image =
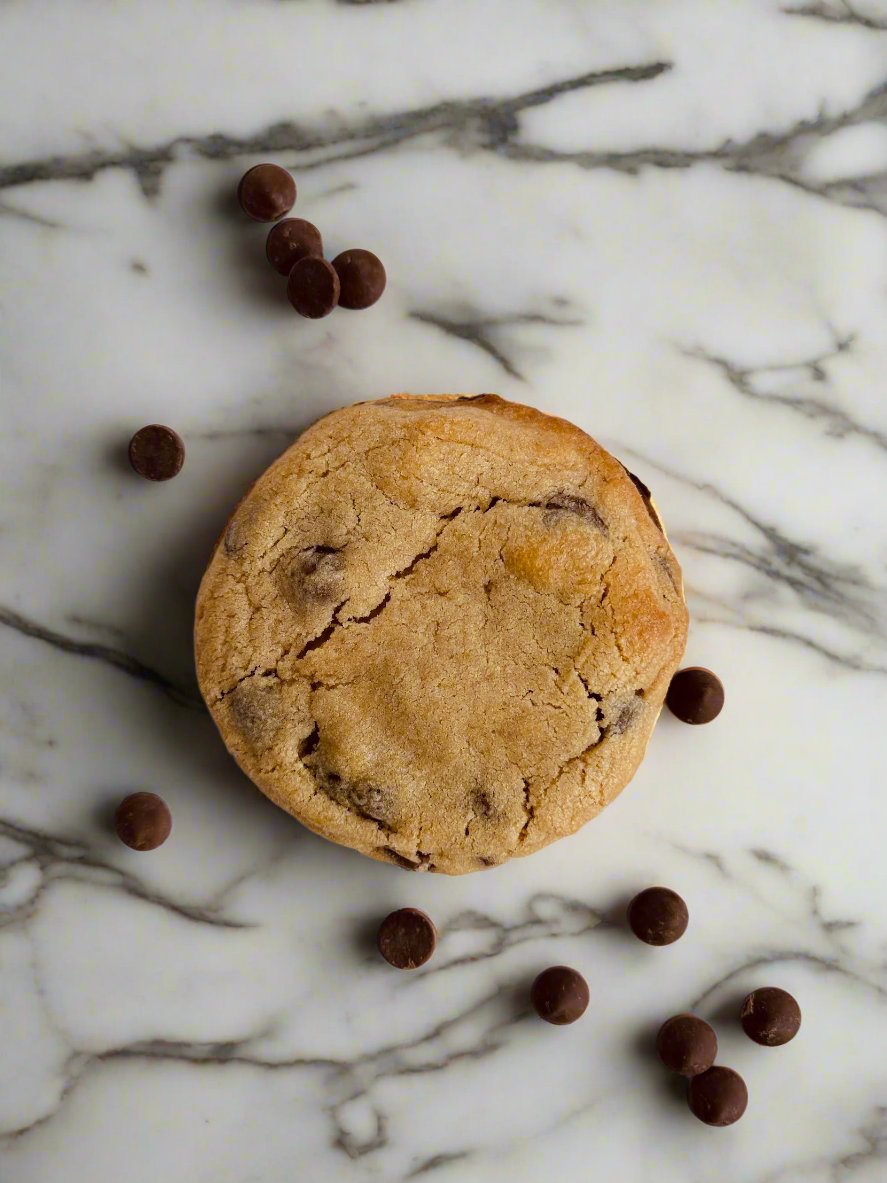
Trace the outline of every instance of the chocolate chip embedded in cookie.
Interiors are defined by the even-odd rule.
[[[402,869],[456,874],[495,866],[575,831],[611,801],[631,778],[641,759],[685,644],[687,617],[676,559],[622,465],[580,430],[568,423],[490,395],[472,396],[399,396],[342,409],[317,422],[256,483],[232,515],[205,575],[198,600],[195,636],[198,674],[204,697],[230,751],[263,792],[314,831]]]

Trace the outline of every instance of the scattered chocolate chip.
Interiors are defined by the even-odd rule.
[[[706,724],[715,719],[720,713],[724,705],[725,695],[722,683],[714,673],[702,667],[688,667],[675,674],[671,681],[666,698],[666,702],[673,715],[688,724]]]
[[[665,946],[677,941],[684,933],[688,925],[688,909],[683,899],[671,889],[656,886],[646,889],[638,894],[631,902],[628,909],[628,922],[635,935],[644,942],[654,946]]]
[[[755,1043],[771,1047],[786,1044],[796,1036],[801,1024],[801,1013],[799,1005],[793,996],[780,988],[764,987],[754,991],[745,998],[740,1013],[743,1030]]]
[[[361,249],[352,249],[341,253],[334,259],[332,264],[338,275],[341,287],[339,303],[342,308],[359,310],[368,308],[377,302],[384,292],[387,280],[385,269],[381,261],[372,252]]]
[[[693,1114],[707,1125],[723,1127],[733,1124],[743,1116],[748,1102],[748,1092],[745,1082],[739,1074],[727,1067],[715,1066],[691,1079],[688,1088],[688,1104]]]
[[[287,287],[287,293],[290,303],[300,315],[312,319],[318,319],[329,315],[338,304],[340,293],[340,284],[338,275],[331,264],[322,258],[311,256],[306,256],[297,262],[290,272]]]
[[[128,451],[130,464],[136,473],[146,479],[157,482],[168,480],[176,476],[183,466],[185,452],[183,440],[172,428],[158,424],[152,424],[139,429],[130,440]]]
[[[266,257],[273,268],[282,275],[288,276],[296,262],[307,256],[323,256],[323,246],[320,231],[312,223],[300,218],[285,218],[270,229],[266,242]]]
[[[261,163],[248,170],[240,180],[237,190],[237,199],[244,213],[255,221],[265,222],[276,221],[292,208],[296,200],[296,184],[292,176],[286,169],[271,163]]]
[[[159,796],[150,792],[137,792],[126,797],[117,808],[115,816],[115,830],[120,840],[129,847],[138,851],[148,851],[156,849],[164,843],[169,836],[172,828],[172,820],[168,806]]]
[[[235,555],[245,547],[247,539],[242,520],[236,513],[229,521],[226,527],[223,538],[223,545],[225,553],[229,555]]]
[[[433,922],[427,914],[417,909],[408,907],[392,912],[383,920],[378,932],[377,943],[379,951],[386,962],[399,969],[415,969],[426,963],[435,951],[437,940],[437,933]]]
[[[715,1061],[718,1046],[716,1034],[710,1025],[702,1019],[691,1014],[679,1014],[668,1019],[659,1030],[656,1042],[657,1052],[662,1063],[672,1071],[687,1077],[695,1076],[708,1070]]]
[[[586,980],[578,971],[566,966],[553,966],[541,972],[534,981],[531,990],[532,1005],[541,1018],[554,1025],[566,1025],[575,1022],[584,1014],[589,1002],[589,990]]]

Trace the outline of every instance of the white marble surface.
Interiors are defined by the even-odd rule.
[[[411,0],[365,4],[316,0],[6,0],[0,7],[0,660],[0,1115],[2,1183],[262,1183],[429,1179],[450,1183],[602,1177],[620,1183],[873,1183],[887,1178],[887,961],[884,757],[887,656],[885,465],[887,450],[887,2],[879,0]],[[687,658],[722,673],[729,703],[716,724],[697,731],[663,716],[636,783],[583,833],[527,860],[460,880],[407,875],[319,841],[277,812],[236,771],[195,699],[189,640],[194,590],[209,547],[233,501],[303,423],[344,402],[398,391],[494,390],[577,420],[652,484],[686,573],[693,622]],[[245,167],[267,157],[293,167],[301,187],[297,212],[320,223],[331,251],[367,245],[386,260],[390,290],[373,312],[298,322],[262,259],[262,233],[231,210],[232,187]],[[689,1007],[717,1021],[724,1061],[745,1074],[752,1098],[745,1120],[726,1132],[699,1126],[648,1050],[661,1019]],[[426,970],[400,976],[373,957],[368,937],[381,914],[402,903],[428,908],[443,930],[438,955]],[[648,950],[617,922],[625,897],[657,880],[681,890],[691,906],[691,931],[673,949]],[[759,1050],[738,1032],[734,1012],[746,989],[769,982],[796,992],[806,1015],[801,1035],[783,1050]],[[525,1016],[526,983],[542,966],[563,960],[587,974],[594,1000],[583,1022],[565,1032]],[[109,833],[108,810],[131,789],[158,790],[174,810],[174,837],[153,856],[128,853]],[[130,432],[156,419],[176,425],[189,445],[183,474],[164,487],[138,482],[122,459]]]

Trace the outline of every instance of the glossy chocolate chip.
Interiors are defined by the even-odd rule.
[[[240,180],[237,191],[237,199],[244,213],[254,220],[262,222],[275,221],[288,212],[295,204],[297,191],[294,179],[286,169],[271,163],[261,163],[248,170]]]
[[[143,478],[157,482],[169,480],[177,475],[184,463],[185,451],[183,440],[172,428],[158,424],[152,424],[139,429],[130,440],[128,451],[130,464],[135,472]]]
[[[801,1026],[801,1013],[799,1005],[793,996],[780,988],[764,987],[754,991],[745,998],[740,1013],[743,1030],[755,1042],[763,1046],[781,1046],[793,1039]]]
[[[170,835],[172,827],[171,814],[165,802],[156,794],[149,792],[137,792],[126,797],[118,806],[115,816],[115,830],[120,840],[131,849],[138,851],[151,851],[162,845]]]
[[[273,268],[282,275],[288,276],[296,262],[307,256],[323,256],[322,236],[316,226],[302,218],[285,218],[271,227],[266,240],[266,257]]]
[[[338,275],[329,262],[314,256],[306,256],[295,264],[290,273],[287,286],[287,294],[291,304],[300,315],[310,319],[318,319],[329,315],[337,305],[339,300],[340,288]]]
[[[567,966],[552,966],[538,975],[531,988],[531,1002],[538,1015],[547,1022],[556,1025],[568,1025],[578,1020],[584,1014],[589,1002],[589,989],[584,977],[577,971]]]
[[[688,724],[707,724],[720,715],[725,699],[724,687],[718,677],[711,671],[702,667],[688,667],[675,674],[671,681],[666,698],[666,702],[671,712],[678,718]]]
[[[637,895],[631,902],[628,909],[628,922],[635,935],[647,944],[655,946],[665,946],[677,941],[684,933],[688,925],[688,911],[686,903],[677,893],[668,888],[656,886],[646,889]]]
[[[380,954],[388,963],[396,968],[406,970],[418,968],[427,962],[435,951],[437,940],[436,928],[428,915],[420,910],[408,907],[394,911],[383,920],[378,931],[377,944]]]
[[[359,310],[368,308],[377,302],[385,290],[387,279],[385,269],[381,261],[372,252],[362,249],[352,249],[341,253],[333,261],[333,265],[338,275],[341,287],[339,303],[342,308]]]
[[[715,1061],[718,1046],[716,1034],[710,1025],[702,1019],[691,1014],[679,1014],[668,1019],[659,1030],[656,1042],[657,1053],[663,1064],[673,1072],[689,1077],[697,1075],[708,1070]]]
[[[715,1066],[691,1079],[688,1088],[688,1103],[692,1113],[701,1121],[710,1126],[723,1127],[733,1124],[742,1117],[747,1107],[748,1095],[746,1084],[739,1074],[727,1067]]]

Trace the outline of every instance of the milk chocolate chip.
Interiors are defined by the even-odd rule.
[[[248,170],[240,180],[237,190],[237,199],[244,213],[254,220],[262,222],[275,221],[289,211],[296,202],[296,184],[291,174],[285,169],[273,163],[261,163]]]
[[[282,275],[288,276],[296,262],[307,256],[323,256],[323,246],[320,231],[312,223],[300,218],[286,218],[273,226],[269,232],[266,241],[266,257],[273,268]]]
[[[133,850],[140,851],[148,851],[156,849],[165,842],[171,833],[172,821],[170,812],[165,802],[156,794],[149,792],[137,792],[126,797],[118,806],[115,816],[115,831],[122,842]]]

